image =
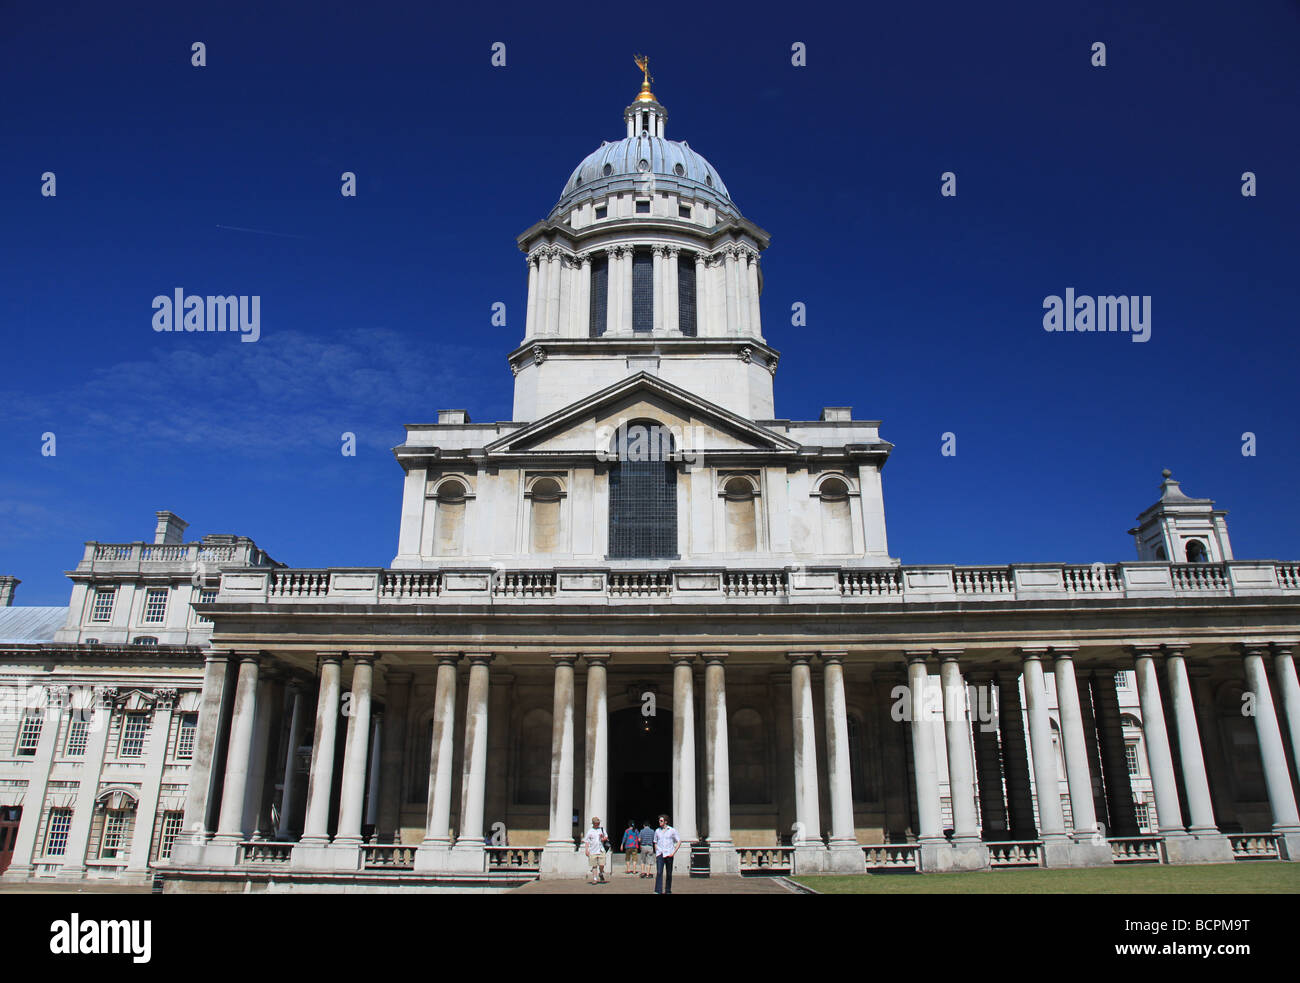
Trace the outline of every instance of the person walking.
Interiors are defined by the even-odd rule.
[[[586,833],[584,837],[584,847],[592,876],[591,884],[602,883],[606,881],[605,870],[606,845],[608,841],[608,837],[600,823],[600,817],[592,817],[591,822],[592,826]]]
[[[648,819],[639,833],[638,837],[641,866],[640,877],[652,877],[654,862],[654,839],[655,833]]]
[[[675,855],[681,844],[681,839],[677,831],[669,823],[669,816],[661,814],[658,818],[659,827],[654,834],[654,839],[657,868],[655,890],[655,894],[671,894],[671,882]]]
[[[635,874],[639,855],[639,833],[635,821],[630,819],[623,835],[621,846],[625,853],[625,874]]]

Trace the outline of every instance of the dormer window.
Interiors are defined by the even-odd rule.
[[[606,218],[608,213],[608,209],[607,206],[602,205],[600,206],[596,206],[595,211],[595,220],[602,220]]]
[[[679,217],[685,219],[691,219],[693,212],[692,206],[688,205],[679,205]]]

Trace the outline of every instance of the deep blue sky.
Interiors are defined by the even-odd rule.
[[[1133,559],[1128,527],[1157,494],[1161,467],[1225,508],[1238,557],[1300,558],[1295,351],[1300,214],[1300,10],[1294,2],[1051,3],[732,6],[382,3],[0,3],[0,312],[5,362],[0,395],[0,571],[21,577],[20,604],[64,604],[82,542],[151,539],[154,509],[171,508],[191,523],[190,533],[240,532],[293,566],[387,565],[396,551],[402,473],[391,454],[407,423],[432,421],[438,408],[467,407],[475,420],[509,419],[512,378],[503,356],[522,338],[526,269],[513,238],[548,212],[577,161],[623,131],[621,112],[639,87],[633,52],[648,51],[671,138],[687,140],[719,169],[745,215],[771,232],[762,308],[766,337],[783,355],[776,382],[778,416],[814,420],[823,405],[851,405],[897,447],[883,475],[891,553],[909,564]],[[262,340],[152,332],[150,300],[175,289],[262,296]],[[1043,332],[1042,298],[1065,291],[1152,295],[1153,339]],[[339,196],[341,171],[358,173],[358,198]],[[958,197],[940,197],[939,174],[957,173]],[[492,302],[508,304],[509,327],[489,325]],[[340,456],[340,432],[358,434],[357,457]],[[207,43],[208,67],[190,67],[190,44]],[[808,328],[789,326],[792,302],[807,304]],[[1239,193],[1244,170],[1258,174],[1258,198]],[[807,43],[808,67],[790,66],[792,42]],[[492,42],[507,43],[507,68],[490,66]],[[1106,42],[1108,67],[1090,66],[1090,45]],[[38,193],[45,170],[57,173],[57,198]],[[1242,431],[1257,434],[1258,456],[1241,456]],[[944,431],[957,434],[957,457],[940,456]],[[57,457],[40,455],[43,432],[57,434]]]

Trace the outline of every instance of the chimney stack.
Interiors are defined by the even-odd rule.
[[[13,600],[16,588],[21,581],[15,577],[6,575],[0,577],[0,607],[8,607],[13,605]]]
[[[171,511],[156,511],[157,521],[154,544],[179,544],[184,542],[184,532],[189,524]]]

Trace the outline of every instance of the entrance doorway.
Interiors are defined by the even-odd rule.
[[[617,849],[628,820],[635,819],[640,827],[649,824],[652,829],[657,827],[656,815],[672,812],[672,714],[661,710],[651,717],[643,716],[639,705],[610,713],[609,768],[609,816],[600,817]]]
[[[4,872],[10,866],[22,813],[22,808],[18,806],[0,807],[0,873]]]

